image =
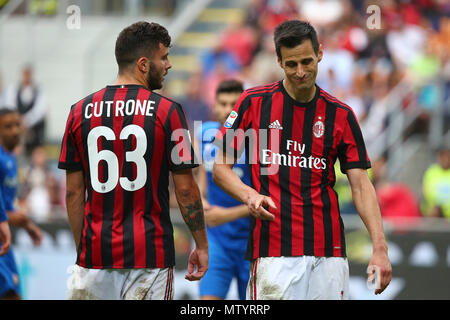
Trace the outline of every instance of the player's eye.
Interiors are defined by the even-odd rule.
[[[288,61],[285,63],[286,67],[292,68],[297,66],[297,63],[292,61]]]

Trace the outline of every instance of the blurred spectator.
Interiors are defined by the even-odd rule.
[[[376,191],[382,217],[387,221],[398,224],[413,223],[418,221],[418,219],[422,217],[418,199],[408,185],[400,182],[390,182],[387,177],[387,164],[385,156],[382,156],[372,163],[372,178]]]
[[[240,68],[233,72],[227,69],[223,63],[219,62],[216,66],[214,70],[205,76],[204,89],[204,97],[206,102],[208,106],[213,106],[215,99],[215,91],[218,86],[220,82],[231,78],[235,78],[241,80],[240,71]]]
[[[191,74],[189,79],[186,93],[184,98],[179,101],[182,106],[186,116],[190,130],[194,130],[194,121],[200,121],[204,122],[210,120],[210,111],[208,106],[203,97],[204,93],[203,82],[203,78],[201,72],[196,72]]]
[[[365,78],[367,73],[362,72],[355,64],[352,77],[352,84],[347,91],[341,91],[342,95],[341,97],[338,96],[341,100],[352,108],[359,122],[363,122],[366,117],[368,108],[365,100],[367,93],[365,90],[366,82]]]
[[[47,222],[51,217],[51,202],[49,188],[53,182],[55,184],[55,179],[52,175],[47,164],[47,156],[43,147],[39,146],[32,151],[31,162],[28,168],[25,168],[25,184],[27,204],[29,210],[29,214],[32,219],[38,222]]]
[[[282,69],[276,61],[276,56],[275,47],[272,34],[264,36],[262,44],[262,48],[255,56],[252,63],[249,78],[246,80],[250,82],[250,86],[257,86],[278,81],[284,77],[284,73]]]
[[[11,85],[7,90],[4,102],[6,106],[14,108],[22,115],[24,130],[25,128],[25,151],[27,155],[30,155],[32,150],[37,146],[42,145],[44,141],[45,129],[45,117],[47,109],[45,94],[42,91],[33,81],[32,70],[30,66],[23,67],[21,80],[18,85]]]
[[[239,71],[241,66],[240,67],[239,63],[232,53],[225,48],[221,42],[218,42],[211,50],[207,50],[202,54],[201,59],[203,73],[206,77],[208,76],[220,67],[224,69],[225,73],[234,73]]]
[[[244,24],[244,21],[236,21],[229,26],[221,35],[220,39],[221,47],[226,49],[227,51],[231,53],[237,62],[241,67],[245,67],[251,63],[256,46],[256,42],[257,38],[256,33],[253,28]]]
[[[386,97],[392,88],[390,79],[392,72],[392,66],[387,59],[378,59],[372,69],[370,74],[371,80],[372,101],[369,107],[366,120],[360,125],[367,144],[368,146],[374,141],[380,139],[380,135],[383,131],[386,125],[388,112],[389,112],[389,105],[387,105]]]
[[[300,13],[303,18],[308,21],[313,25],[318,27],[318,28],[332,24],[336,22],[341,18],[344,13],[344,8],[343,1],[327,0],[299,0],[298,3]]]
[[[418,25],[406,24],[401,17],[393,20],[392,24],[386,36],[387,45],[394,63],[396,67],[402,70],[408,66],[412,61],[415,58],[422,52],[426,39],[427,33],[422,27]]]
[[[323,45],[323,58],[321,62],[317,77],[317,84],[326,91],[333,92],[339,97],[339,91],[344,90],[348,90],[352,84],[352,79],[354,63],[354,57],[349,51],[342,48],[341,45],[341,39],[342,33],[332,32],[334,33],[322,34],[321,42]]]
[[[7,4],[9,0],[0,0],[0,10]]]
[[[47,187],[49,199],[50,207],[50,213],[48,218],[53,221],[60,220],[67,220],[67,215],[65,205],[65,179],[58,179],[54,174],[48,175]]]
[[[280,23],[284,21],[298,18],[298,10],[296,2],[293,0],[285,0],[281,1],[277,0],[267,0],[266,3],[265,9],[259,19],[259,28],[264,31],[265,34],[269,33],[273,33],[276,26]]]
[[[47,16],[52,16],[58,13],[58,1],[56,0],[32,0],[30,1],[29,2],[29,13],[36,15]]]
[[[246,10],[245,8],[246,16],[246,21],[245,19],[246,24],[255,28],[259,28],[259,24],[260,18],[264,13],[267,9],[267,0],[250,0],[247,5]]]
[[[450,148],[447,146],[442,148],[438,151],[437,162],[433,164],[425,171],[423,179],[423,197],[424,197],[422,206],[424,215],[431,217],[445,217],[450,220]]]

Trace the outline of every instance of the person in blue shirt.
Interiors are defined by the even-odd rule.
[[[42,231],[22,212],[14,208],[14,201],[16,196],[17,184],[17,161],[14,152],[20,141],[21,133],[21,119],[18,112],[5,108],[0,109],[0,193],[3,199],[6,212],[7,212],[9,225],[23,228],[29,235],[36,246],[40,244],[42,240]],[[18,273],[12,248],[6,254],[0,257],[0,299],[21,299]]]
[[[212,170],[217,147],[211,142],[220,128],[225,123],[238,99],[243,91],[243,84],[236,80],[226,80],[220,83],[216,91],[216,99],[213,111],[216,121],[203,123],[200,130],[196,130],[196,139],[195,143],[197,150],[202,154],[202,164],[199,168],[198,177],[198,182],[203,198],[203,205],[209,242],[209,270],[201,280],[199,285],[200,299],[205,300],[213,300],[225,299],[228,293],[232,279],[237,278],[238,294],[240,299],[244,299],[249,276],[249,261],[244,260],[250,226],[248,208],[228,195],[213,182],[212,175]],[[233,169],[245,184],[250,184],[250,175],[248,167],[245,163],[245,153]]]

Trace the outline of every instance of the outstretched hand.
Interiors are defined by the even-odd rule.
[[[256,218],[263,220],[268,220],[273,221],[276,217],[263,207],[268,206],[274,209],[278,209],[277,208],[274,202],[270,197],[266,196],[260,194],[255,192],[255,193],[249,196],[247,203],[251,215],[252,215]]]

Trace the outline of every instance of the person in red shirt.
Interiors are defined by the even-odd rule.
[[[405,184],[401,182],[393,182],[389,181],[386,175],[386,170],[387,166],[386,157],[383,155],[378,158],[373,164],[372,171],[373,183],[375,187],[382,217],[386,221],[400,225],[415,223],[419,222],[422,217],[419,202],[413,191]]]
[[[248,205],[251,215],[250,233],[246,258],[251,261],[251,270],[246,299],[348,299],[348,282],[349,274],[345,245],[344,228],[340,214],[336,192],[333,188],[335,181],[334,162],[339,159],[342,172],[346,174],[349,180],[355,205],[370,234],[373,244],[373,251],[369,266],[369,281],[376,275],[377,285],[376,294],[382,293],[391,280],[391,270],[380,212],[374,188],[369,179],[366,171],[370,164],[359,125],[351,108],[323,90],[314,83],[323,52],[314,29],[309,23],[292,19],[279,24],[275,30],[274,37],[278,61],[285,74],[285,79],[265,86],[248,89],[244,91],[214,142],[219,148],[213,170],[213,178],[216,184],[237,200]],[[232,168],[244,148],[250,166],[252,186],[247,186],[233,173]]]
[[[175,262],[173,228],[170,218],[169,195],[169,170],[172,174],[176,197],[183,217],[196,243],[196,247],[190,255],[186,279],[192,281],[201,279],[208,268],[208,245],[200,193],[191,170],[198,166],[190,141],[187,122],[180,104],[153,91],[161,88],[164,78],[171,66],[168,56],[171,38],[164,27],[156,23],[138,22],[121,31],[116,42],[115,53],[120,72],[115,82],[75,103],[70,109],[61,149],[59,168],[66,170],[67,189],[66,198],[69,221],[77,248],[77,259],[69,284],[68,299],[173,299],[173,270]]]

